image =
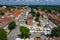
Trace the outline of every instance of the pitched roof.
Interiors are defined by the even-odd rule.
[[[56,21],[60,22],[60,17],[55,19],[57,20]]]
[[[48,13],[50,14],[47,15],[53,19],[56,19],[56,16],[53,14]]]
[[[57,17],[53,14],[48,14],[48,16],[52,18],[53,19],[54,19],[59,22],[60,22],[60,17]]]
[[[10,22],[11,20],[12,19],[8,16],[3,16],[5,17],[1,19],[3,19],[3,21]]]
[[[7,23],[11,22],[11,18],[8,16],[2,16],[1,20],[0,21],[0,28],[7,24]]]
[[[44,11],[40,11],[38,12],[42,15],[45,15]]]
[[[8,10],[6,10],[6,13],[9,15],[6,15],[2,16],[1,20],[0,21],[0,26],[1,28],[4,24],[5,26],[5,23],[7,23],[11,22],[11,18],[10,15],[11,17],[10,13],[12,13]],[[21,14],[22,11],[23,13],[23,9],[18,9],[13,11],[14,14],[11,14],[15,17],[16,17]]]
[[[10,16],[11,14],[12,13],[8,10],[6,10],[5,12],[5,16],[6,15]]]
[[[5,13],[12,13],[8,10],[6,10]]]
[[[7,22],[2,19],[0,21],[0,28],[2,28]]]
[[[31,17],[27,18],[27,24],[31,26],[32,24],[33,26],[33,18],[29,18]]]
[[[16,17],[22,13],[20,12],[24,12],[23,11],[22,9],[17,9],[19,10],[15,10],[13,11],[14,15],[13,13],[14,17]]]
[[[34,38],[34,40],[44,40],[43,37],[38,37],[40,38],[35,37],[37,38]]]

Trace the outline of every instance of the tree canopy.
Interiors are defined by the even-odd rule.
[[[38,16],[37,18],[36,16],[35,21],[37,21],[38,23],[39,20]]]
[[[15,22],[11,22],[8,27],[8,29],[12,30],[13,29],[16,27],[16,23]]]
[[[60,27],[56,27],[52,29],[51,33],[51,37],[56,36],[54,37],[59,37],[60,35]]]
[[[40,16],[39,12],[37,12],[36,15],[37,18],[41,17]]]
[[[34,17],[36,13],[37,12],[32,11],[34,10],[32,8],[30,14]]]
[[[20,31],[22,35],[22,38],[26,38],[29,37],[29,31],[30,33],[29,28],[22,26],[20,26]]]
[[[4,11],[1,11],[0,15],[3,15],[1,16],[5,15],[5,12]]]
[[[7,40],[7,33],[4,29],[0,29],[0,40]]]
[[[7,11],[8,10],[12,10],[10,9],[15,7],[14,6],[6,6]]]

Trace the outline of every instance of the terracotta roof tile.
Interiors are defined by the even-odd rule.
[[[11,14],[12,13],[8,10],[6,10],[5,13],[6,15],[10,16]]]
[[[7,9],[5,13],[10,13],[9,9],[8,11]]]
[[[57,40],[60,40],[60,38],[59,36]]]
[[[11,20],[11,18],[10,17],[6,17],[2,19],[5,21],[8,22],[12,21]]]
[[[50,14],[47,15],[53,19],[56,19],[56,16],[53,14],[48,13]]]
[[[4,15],[0,21],[0,27],[2,27],[5,23],[9,23],[11,21],[10,14],[11,12],[8,10],[7,9],[5,13],[9,14],[8,15]],[[16,17],[22,12],[24,11],[21,9],[17,9],[19,10],[12,11],[15,13],[12,15]]]
[[[59,22],[60,22],[60,17],[57,18],[54,14],[48,14],[48,16],[52,18],[53,19],[54,19]]]
[[[45,15],[44,11],[40,11],[38,12],[42,15]]]
[[[60,22],[60,17],[55,19],[57,20],[56,21]]]
[[[13,13],[14,17],[16,17],[22,13],[20,12],[24,11],[21,9],[17,9],[19,10],[15,10],[13,11],[14,15]]]
[[[50,40],[50,38],[47,38],[47,40]]]
[[[33,18],[27,18],[27,24],[31,26],[32,24],[33,26]]]
[[[3,19],[1,20],[0,21],[0,28],[2,28],[2,26],[6,23]]]
[[[10,22],[11,20],[11,18],[6,16],[2,16],[4,17],[0,20],[0,28],[4,26],[5,24]]]

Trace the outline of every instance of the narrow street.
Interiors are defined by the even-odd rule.
[[[16,27],[16,28],[12,30],[7,38],[7,40],[16,40],[14,39],[18,38],[19,33],[20,35],[19,28],[20,27]]]

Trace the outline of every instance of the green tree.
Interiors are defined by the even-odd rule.
[[[37,18],[36,16],[35,21],[37,21],[38,23],[39,20],[38,16]]]
[[[23,37],[24,39],[28,37],[29,37],[29,32],[30,32],[29,28],[22,26],[20,26],[20,31],[22,35],[22,39]]]
[[[41,17],[40,16],[39,12],[37,12],[36,15],[37,18]]]
[[[32,11],[34,10],[32,8],[30,14],[34,17],[36,13],[37,12]]]
[[[12,30],[13,29],[16,27],[16,23],[15,22],[11,22],[8,27],[8,29]]]
[[[6,6],[6,9],[9,10],[12,8],[10,6]]]
[[[1,16],[5,15],[5,12],[4,11],[1,11],[0,15],[3,15]]]
[[[7,33],[4,29],[0,29],[0,40],[7,40]]]
[[[37,25],[40,26],[41,26],[41,22],[39,20]]]
[[[51,9],[49,8],[48,7],[47,12],[51,13]]]
[[[56,27],[52,29],[51,33],[51,37],[56,36],[54,37],[59,37],[60,35],[60,27]]]

